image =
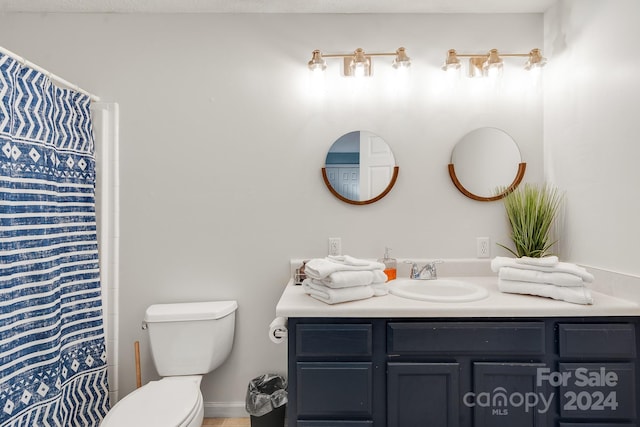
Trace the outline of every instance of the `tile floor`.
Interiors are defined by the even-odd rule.
[[[246,418],[204,418],[202,426],[205,427],[251,427],[250,418]]]

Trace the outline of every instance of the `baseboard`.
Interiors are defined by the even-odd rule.
[[[246,411],[244,402],[204,402],[204,414],[205,418],[246,418],[250,416]]]

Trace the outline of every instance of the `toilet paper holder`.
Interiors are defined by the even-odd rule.
[[[277,344],[281,343],[287,338],[288,334],[287,323],[287,319],[283,317],[276,317],[269,326],[269,337],[271,341]]]

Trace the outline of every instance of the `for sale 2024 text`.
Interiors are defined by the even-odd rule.
[[[552,371],[548,368],[538,368],[536,374],[536,386],[541,387],[548,385],[555,388],[562,387],[571,387],[572,390],[565,391],[563,409],[567,411],[593,411],[616,410],[618,404],[616,396],[616,390],[610,390],[618,385],[618,374],[601,366],[597,371],[583,367],[571,371]],[[546,393],[540,392],[508,392],[504,387],[497,387],[493,391],[476,393],[472,392],[466,393],[463,397],[464,404],[469,407],[479,406],[491,409],[493,415],[509,415],[509,408],[524,408],[525,413],[535,409],[539,413],[547,413],[555,397],[555,392]]]

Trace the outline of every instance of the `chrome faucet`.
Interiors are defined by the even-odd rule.
[[[406,262],[411,264],[410,275],[409,274],[410,279],[425,280],[433,280],[437,279],[437,271],[436,264],[442,263],[442,260],[436,260],[427,263],[419,269],[418,265],[415,262],[409,261]]]

